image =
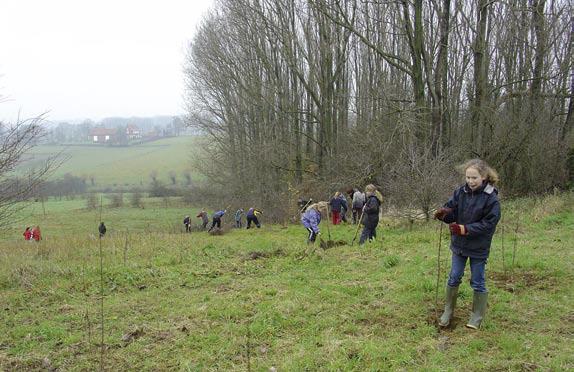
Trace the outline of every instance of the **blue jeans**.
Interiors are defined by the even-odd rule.
[[[470,284],[474,291],[483,293],[487,292],[485,285],[485,267],[487,262],[487,258],[475,258],[462,256],[452,252],[452,264],[449,276],[448,285],[451,287],[458,287],[464,274],[467,259],[470,259],[471,277]]]

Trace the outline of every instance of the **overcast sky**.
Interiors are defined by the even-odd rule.
[[[175,115],[183,113],[183,62],[187,44],[192,38],[197,26],[207,9],[212,6],[214,0],[102,0],[92,1],[70,0],[0,0],[0,120],[13,122],[18,113],[25,118],[48,112],[47,119],[54,121],[89,118],[95,120],[111,116],[136,116]]]

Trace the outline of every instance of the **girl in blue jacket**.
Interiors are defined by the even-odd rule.
[[[328,211],[328,206],[327,202],[319,202],[309,206],[300,218],[302,223],[309,233],[307,243],[312,244],[315,242],[316,238],[320,231],[318,226],[321,221],[322,215],[327,215]]]
[[[435,214],[435,218],[449,224],[451,235],[452,264],[446,289],[446,300],[444,312],[439,320],[439,326],[446,327],[450,323],[456,303],[458,288],[463,275],[467,260],[470,262],[471,274],[470,284],[474,291],[471,317],[466,326],[473,329],[478,329],[486,311],[488,294],[485,285],[485,267],[489,254],[492,238],[501,215],[500,205],[497,197],[498,191],[494,186],[498,181],[498,174],[485,162],[479,159],[473,159],[463,164],[462,169],[465,174],[466,183],[454,191],[453,195],[443,207],[439,208]]]

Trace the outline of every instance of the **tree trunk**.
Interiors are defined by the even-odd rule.
[[[487,63],[486,55],[487,49],[487,21],[489,12],[490,0],[478,0],[476,34],[474,44],[474,79],[475,91],[472,111],[471,128],[471,144],[475,153],[482,157],[487,157],[487,143],[491,137],[491,132],[487,131],[486,118],[486,109]]]

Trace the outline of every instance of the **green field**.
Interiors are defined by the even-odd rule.
[[[324,250],[307,251],[305,230],[299,225],[280,226],[264,224],[260,230],[231,230],[222,236],[211,236],[204,232],[178,233],[183,214],[197,211],[146,198],[146,209],[102,209],[102,216],[111,231],[101,242],[103,268],[100,272],[99,240],[95,236],[100,211],[84,209],[84,200],[45,203],[46,215],[38,202],[21,214],[26,223],[42,225],[45,240],[37,244],[21,241],[22,226],[18,224],[5,231],[0,244],[0,370],[96,370],[102,362],[105,370],[233,370],[276,371],[477,370],[574,370],[574,273],[573,262],[574,195],[563,195],[503,202],[503,219],[495,236],[487,270],[487,284],[490,294],[487,315],[480,332],[464,328],[473,298],[466,272],[453,322],[448,329],[440,330],[435,326],[439,222],[407,224],[387,217],[378,228],[378,240],[363,247],[346,245]],[[450,264],[447,229],[442,229],[439,307],[443,306],[443,289]],[[330,228],[331,239],[351,241],[355,227],[343,225]],[[100,341],[102,328],[101,291],[103,287],[103,348]],[[321,225],[324,240],[328,235],[324,221]]]
[[[27,161],[20,167],[29,168],[38,167],[46,157],[61,152],[68,160],[54,172],[53,178],[61,177],[67,173],[77,176],[95,176],[95,188],[102,189],[108,187],[138,187],[147,186],[150,182],[150,173],[156,170],[159,181],[169,184],[169,171],[176,172],[177,179],[180,184],[184,182],[183,172],[187,171],[191,172],[190,168],[193,155],[197,148],[198,137],[181,136],[163,139],[142,144],[125,147],[71,146],[52,146],[42,145],[34,147],[27,156]]]

